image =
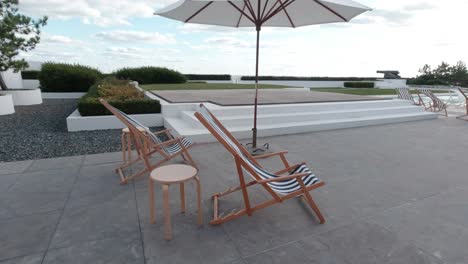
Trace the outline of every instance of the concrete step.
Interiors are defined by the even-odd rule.
[[[333,119],[313,121],[293,122],[285,122],[279,121],[274,124],[266,125],[259,124],[258,129],[258,136],[263,137],[290,134],[304,133],[308,132],[329,130],[376,125],[393,123],[417,121],[437,118],[436,114],[419,110],[412,113],[405,113],[365,116],[342,119]],[[165,123],[166,127],[174,129],[175,134],[187,136],[200,143],[207,142],[216,142],[215,138],[204,128],[194,127],[188,122],[181,118],[167,118]],[[242,126],[227,127],[238,139],[246,139],[251,138],[251,124],[246,124]]]
[[[356,118],[367,116],[374,116],[392,114],[408,114],[421,112],[425,111],[420,107],[409,105],[403,105],[405,106],[400,106],[373,108],[350,109],[329,111],[316,111],[314,112],[309,110],[302,112],[289,112],[289,111],[265,114],[260,112],[257,117],[259,125],[263,125],[278,124],[279,122],[286,125],[290,123],[294,124],[298,122],[335,120],[343,119]],[[240,126],[244,126],[253,122],[253,114],[233,115],[226,115],[222,114],[216,115],[219,119],[227,128],[234,128]],[[195,111],[182,111],[179,116],[194,128],[202,128],[202,126],[194,115]]]

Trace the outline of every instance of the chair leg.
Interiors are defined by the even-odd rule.
[[[122,157],[123,163],[124,165],[127,161],[126,152],[126,150],[125,133],[122,133],[121,135],[121,139],[122,153]]]
[[[165,224],[164,238],[167,240],[171,240],[172,238],[172,231],[170,215],[169,200],[169,187],[168,185],[164,185],[162,186],[163,192],[163,208],[164,212]]]
[[[198,218],[198,225],[201,226],[203,225],[203,215],[201,197],[201,189],[200,178],[197,176],[195,176],[196,185],[197,191],[197,200]]]
[[[180,191],[181,207],[181,213],[184,214],[185,214],[186,209],[185,206],[185,187],[183,182],[179,184]]]
[[[132,160],[132,141],[130,133],[127,133],[126,143],[127,143],[128,159],[128,160]]]
[[[312,198],[309,192],[306,191],[304,194],[304,196],[307,202],[311,208],[317,216],[320,224],[324,224],[325,223],[325,219],[322,214],[320,210],[315,202]]]
[[[154,183],[152,179],[150,178],[148,179],[149,195],[150,215],[150,222],[151,224],[155,224],[155,211],[154,194]]]

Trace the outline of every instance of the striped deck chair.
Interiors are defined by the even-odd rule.
[[[465,99],[465,105],[466,111],[465,115],[459,116],[456,118],[463,120],[468,121],[468,89],[463,89],[459,87],[458,90]]]
[[[221,224],[225,222],[244,215],[251,216],[253,212],[261,209],[284,201],[291,198],[302,196],[317,216],[321,224],[325,222],[324,218],[309,192],[326,184],[315,176],[304,162],[290,166],[285,156],[287,151],[278,152],[256,156],[252,156],[233,136],[205,106],[201,103],[200,110],[194,114],[198,119],[211,133],[233,156],[236,164],[238,177],[241,185],[229,188],[223,192],[214,194],[212,197],[214,202],[214,213],[213,220],[209,223],[213,225]],[[236,212],[232,212],[224,216],[218,213],[219,198],[238,191],[242,191],[244,204],[244,208]],[[254,185],[262,185],[272,198],[262,203],[255,205],[251,205],[247,188]],[[281,160],[285,168],[282,170],[272,173],[262,167],[257,160],[278,156]],[[247,183],[244,178],[244,170],[254,179]]]
[[[426,107],[426,109],[431,109],[431,111],[435,112],[439,112],[443,111],[445,112],[445,116],[448,116],[447,109],[447,104],[446,104],[435,95],[434,94],[430,89],[426,89],[422,88],[424,89],[419,89],[419,91],[429,98],[432,101],[429,103],[429,107]],[[420,95],[418,94],[421,101],[423,102],[423,101]]]
[[[104,99],[99,99],[99,101],[123,123],[128,127],[137,151],[137,158],[118,167],[115,171],[119,174],[121,184],[124,184],[133,179],[152,171],[153,169],[174,158],[180,155],[185,162],[197,168],[196,164],[187,150],[195,144],[189,139],[184,137],[180,138],[175,138],[168,129],[154,133],[150,131],[150,129],[128,115],[116,108],[112,106]],[[140,161],[143,161],[145,167],[139,171],[131,175],[125,176],[123,170]],[[151,165],[150,159],[155,153],[159,153],[163,159]],[[144,128],[145,132],[139,131],[138,127]],[[164,140],[161,136],[165,136]]]
[[[410,101],[411,102],[415,105],[422,105],[422,103],[420,99],[417,101],[416,101],[408,88],[397,88],[395,89],[397,93],[399,99],[406,100]]]

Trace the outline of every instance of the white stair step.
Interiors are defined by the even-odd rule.
[[[308,132],[358,127],[383,124],[396,123],[438,118],[436,114],[428,112],[414,112],[416,113],[395,114],[391,114],[375,116],[343,119],[334,119],[315,121],[289,123],[277,122],[276,124],[268,125],[258,125],[259,132],[258,133],[259,137],[303,133]],[[185,120],[178,118],[166,119],[166,126],[175,130],[177,134],[190,137],[196,142],[212,142],[216,141],[206,129],[202,128],[195,128],[189,125]],[[242,139],[251,138],[251,126],[239,126],[237,127],[229,127],[229,129],[237,138]]]

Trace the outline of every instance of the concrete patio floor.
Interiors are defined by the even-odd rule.
[[[466,157],[468,153],[468,122],[441,118],[436,120],[267,138],[261,140],[271,142],[278,149],[282,148],[291,150],[288,158],[291,162],[307,160],[327,185],[312,193],[328,222],[319,226],[314,216],[299,198],[257,212],[251,217],[242,217],[220,226],[211,226],[207,224],[211,216],[211,194],[237,183],[234,164],[226,151],[218,144],[207,144],[194,147],[191,152],[199,165],[203,191],[205,226],[199,229],[196,224],[194,184],[186,186],[187,212],[185,216],[179,213],[178,188],[171,187],[171,203],[174,239],[169,242],[163,241],[161,193],[157,188],[157,223],[150,226],[146,181],[142,179],[124,186],[119,185],[113,170],[120,160],[120,152],[0,164],[0,263],[207,263],[402,263],[468,263],[468,179]],[[221,202],[227,211],[241,205],[241,195],[236,195]],[[254,200],[265,199],[267,193],[258,188],[250,193]],[[269,167],[278,164],[275,160],[264,163]]]

